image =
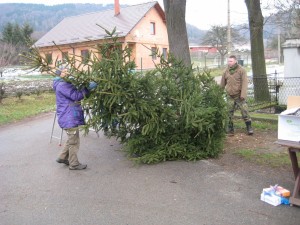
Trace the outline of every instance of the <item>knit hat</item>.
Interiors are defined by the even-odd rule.
[[[62,66],[54,72],[56,73],[55,74],[58,76],[60,76],[62,71],[67,68],[66,66]]]

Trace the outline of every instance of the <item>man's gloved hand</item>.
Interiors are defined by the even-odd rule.
[[[97,87],[97,83],[93,81],[89,83],[88,89],[91,90],[95,89]]]

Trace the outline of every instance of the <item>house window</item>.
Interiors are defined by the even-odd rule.
[[[151,47],[151,52],[152,60],[156,60],[157,57],[156,56],[157,52],[157,48],[155,47]]]
[[[156,22],[150,22],[150,33],[151,35],[155,35],[156,34],[155,23]]]
[[[68,60],[68,52],[62,52],[62,63],[66,63]]]
[[[88,63],[88,62],[90,58],[90,54],[88,50],[81,50],[82,63],[84,63],[84,64]]]
[[[48,64],[52,64],[53,63],[52,54],[53,53],[49,53],[45,54],[46,63]]]
[[[163,59],[165,59],[166,61],[167,57],[167,48],[163,48],[162,51],[163,55]]]

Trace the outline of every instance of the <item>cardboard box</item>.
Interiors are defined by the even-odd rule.
[[[280,186],[277,186],[276,189],[275,194],[282,197],[290,197],[290,191]]]
[[[298,107],[300,107],[300,96],[288,96],[287,103],[287,109]]]
[[[283,140],[291,141],[300,142],[300,118],[299,116],[291,115],[284,115],[288,112],[300,107],[300,96],[288,96],[287,105],[287,110],[281,113],[278,118],[278,139]]]

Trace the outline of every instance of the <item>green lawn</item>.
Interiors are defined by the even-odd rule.
[[[262,152],[258,149],[239,149],[234,153],[242,157],[249,161],[257,163],[262,165],[268,165],[274,168],[285,167],[290,167],[291,162],[289,156],[287,152],[273,153],[275,152]]]
[[[43,93],[39,95],[22,96],[20,99],[15,97],[10,97],[3,99],[2,104],[0,104],[0,125],[2,125],[13,122],[21,120],[28,117],[37,115],[43,112],[47,112],[55,109],[55,97],[54,93]]]

